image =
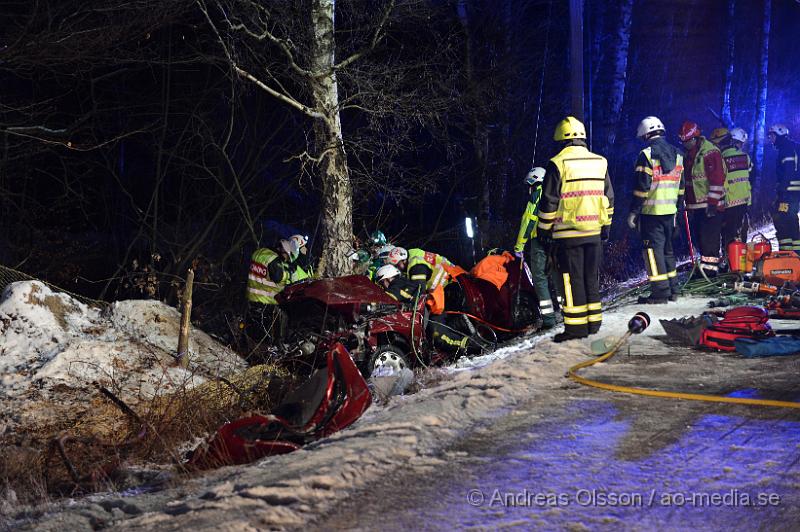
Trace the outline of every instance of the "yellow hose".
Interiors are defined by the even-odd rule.
[[[630,334],[628,333],[610,350],[599,357],[582,362],[569,368],[567,376],[574,381],[584,385],[616,392],[656,397],[698,401],[778,407],[800,409],[800,402],[744,398],[689,393],[652,390],[634,387],[609,384],[578,376],[576,372],[581,369],[603,362],[614,356],[619,348]]]

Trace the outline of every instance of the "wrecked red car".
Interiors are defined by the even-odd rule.
[[[248,463],[266,456],[289,453],[305,445],[343,429],[355,422],[371,404],[371,396],[366,382],[345,348],[337,342],[327,353],[326,364],[315,370],[307,380],[286,395],[280,405],[267,415],[255,415],[223,425],[212,439],[192,452],[188,462],[189,467],[204,469],[228,465]]]
[[[420,300],[416,308],[405,308],[365,276],[355,275],[304,282],[286,287],[277,298],[288,319],[287,329],[294,342],[305,343],[304,351],[309,355],[318,351],[317,344],[330,342],[333,337],[345,346],[366,377],[377,367],[388,365],[396,369],[440,362],[452,355],[435,350],[425,336],[428,315],[424,300]],[[531,329],[539,318],[537,300],[528,266],[517,259],[507,264],[507,280],[499,289],[493,283],[466,273],[460,275],[444,289],[449,326],[466,335],[475,336],[486,347]]]

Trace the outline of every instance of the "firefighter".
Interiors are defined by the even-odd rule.
[[[530,258],[532,280],[539,300],[539,308],[542,319],[542,329],[548,329],[556,326],[556,318],[548,284],[547,267],[547,253],[537,238],[537,232],[538,218],[536,214],[536,210],[540,200],[542,191],[541,187],[546,171],[543,167],[535,167],[528,172],[525,178],[525,182],[528,187],[529,198],[521,222],[514,250],[517,257],[524,261],[524,249],[530,239]]]
[[[391,297],[409,306],[415,306],[420,295],[425,293],[425,287],[422,282],[412,280],[402,274],[399,268],[392,264],[387,264],[378,269],[375,275],[375,282],[381,286]],[[427,332],[437,347],[447,351],[467,350],[469,337],[449,326],[445,314],[430,315],[427,326]]]
[[[690,223],[693,233],[698,236],[701,259],[700,267],[705,277],[714,277],[719,273],[721,231],[724,212],[725,173],[720,150],[702,135],[699,127],[694,121],[684,121],[678,136],[687,152],[685,158],[686,208],[690,215]]]
[[[728,244],[741,237],[743,231],[745,236],[742,240],[746,240],[746,231],[743,226],[748,207],[751,203],[751,190],[750,175],[752,164],[749,156],[741,150],[747,139],[747,135],[742,128],[735,128],[730,131],[726,128],[717,128],[712,132],[711,140],[722,152],[725,175],[725,209],[721,231],[723,251],[727,252]]]
[[[641,121],[636,132],[637,138],[648,145],[638,153],[634,174],[633,199],[627,222],[630,229],[638,229],[642,239],[644,259],[650,285],[650,294],[639,298],[638,303],[659,304],[677,300],[679,292],[672,238],[676,233],[678,213],[683,211],[684,203],[683,154],[666,140],[664,124],[656,117],[650,115]]]
[[[599,270],[602,254],[602,241],[608,238],[613,211],[613,191],[607,168],[607,159],[588,151],[584,125],[574,117],[568,116],[557,125],[554,138],[563,148],[547,165],[538,210],[539,223],[536,235],[545,246],[553,245],[559,279],[559,289],[564,298],[562,309],[565,326],[564,331],[554,336],[555,343],[585,337],[600,330],[602,318],[599,279]]]
[[[251,330],[255,329],[254,335],[266,337],[274,342],[280,337],[283,324],[283,318],[277,306],[276,296],[290,281],[293,263],[299,254],[296,241],[283,239],[278,242],[275,250],[268,248],[259,248],[252,254],[248,278],[247,297],[249,304],[247,320]]]
[[[445,286],[451,281],[447,271],[448,267],[454,267],[453,263],[443,256],[417,248],[407,249],[400,247],[395,247],[389,253],[387,259],[388,264],[394,265],[401,271],[405,272],[409,279],[416,281],[425,286],[426,291],[431,292]]]
[[[800,207],[800,172],[798,166],[798,145],[789,136],[789,129],[784,124],[775,124],[769,128],[768,135],[770,141],[778,152],[776,167],[777,188],[772,211],[773,222],[775,226],[780,250],[789,250],[800,251],[800,226],[798,226],[798,211]]]
[[[290,236],[290,240],[294,242],[298,249],[298,254],[296,259],[292,262],[290,272],[290,282],[296,282],[312,278],[314,274],[312,262],[308,252],[308,237],[300,234]]]

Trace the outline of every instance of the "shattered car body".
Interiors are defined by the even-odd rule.
[[[345,348],[338,342],[327,352],[326,365],[315,370],[305,382],[290,392],[269,415],[255,415],[237,420],[222,426],[211,440],[193,451],[187,464],[200,470],[227,465],[248,463],[266,456],[289,453],[305,445],[341,430],[355,422],[371,404],[371,397],[367,384]]]
[[[306,355],[319,354],[318,344],[325,345],[333,340],[342,342],[367,378],[378,366],[389,365],[396,369],[441,362],[452,355],[435,349],[426,338],[425,331],[429,316],[423,297],[410,309],[391,297],[365,276],[354,275],[299,283],[286,287],[277,299],[286,314],[293,341],[304,343]],[[537,301],[528,266],[518,260],[508,263],[508,281],[499,289],[490,282],[465,273],[459,275],[445,289],[448,326],[465,335],[480,338],[482,344],[487,345],[515,336],[532,328],[539,319]]]

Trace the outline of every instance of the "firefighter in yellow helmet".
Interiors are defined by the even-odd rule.
[[[553,246],[563,303],[562,310],[565,326],[564,332],[555,335],[554,341],[559,342],[586,337],[599,331],[602,319],[599,279],[599,271],[602,255],[602,241],[608,238],[613,211],[613,191],[607,168],[606,158],[588,151],[584,124],[569,115],[557,125],[553,139],[561,144],[561,151],[550,160],[547,166],[538,211],[538,238],[546,247]]]

